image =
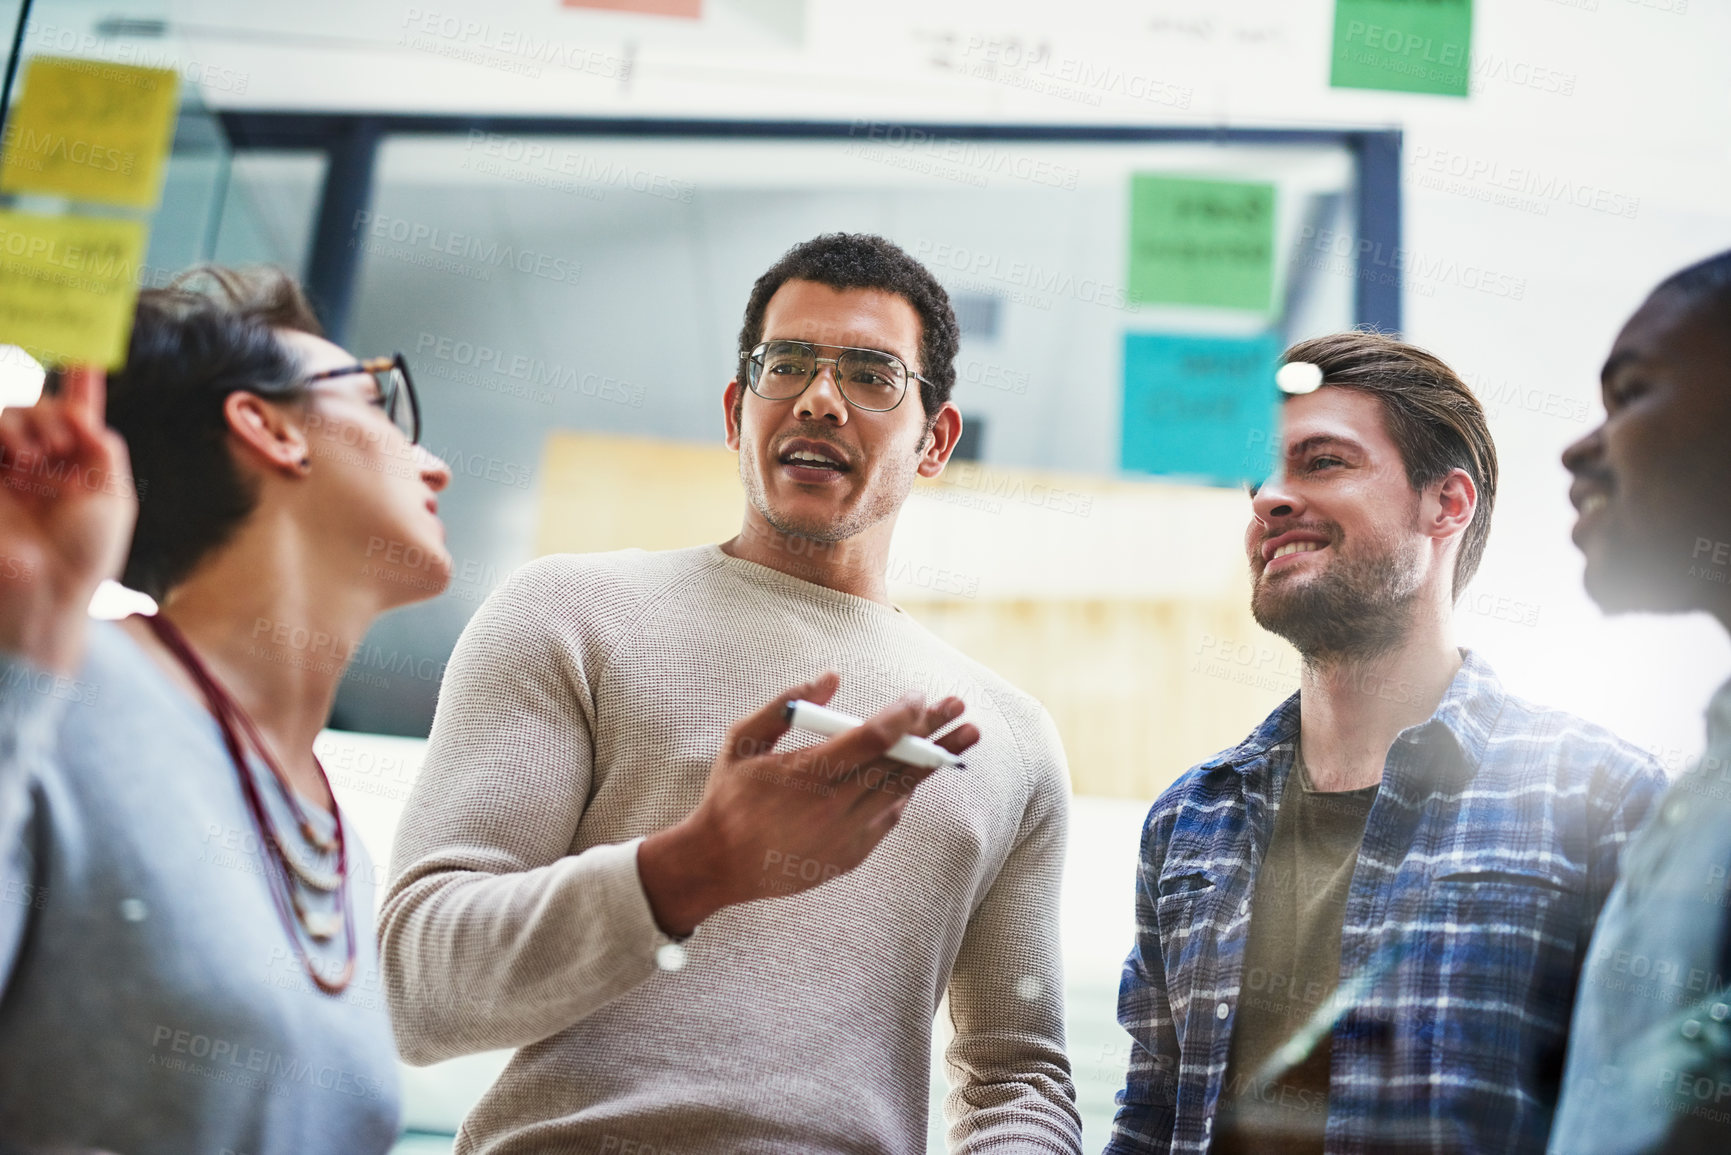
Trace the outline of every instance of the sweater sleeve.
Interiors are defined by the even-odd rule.
[[[569,853],[589,795],[593,762],[591,682],[585,667],[597,658],[552,636],[545,620],[554,607],[584,596],[550,560],[524,567],[486,602],[467,626],[447,667],[424,767],[411,792],[393,847],[392,874],[380,918],[380,949],[386,990],[399,1049],[410,1063],[423,1064],[482,1050],[519,1047],[550,1037],[649,978],[661,939],[636,869],[637,839]]]
[[[944,1056],[952,1089],[945,1104],[951,1152],[1038,1151],[1080,1155],[1081,1126],[1065,1043],[1059,911],[1069,812],[1068,774],[1059,737],[1045,712],[1039,710],[1036,736],[1020,735],[1033,788],[1011,850],[967,926],[952,974],[948,994],[954,1037]]]
[[[27,836],[33,809],[31,782],[34,768],[53,757],[59,720],[64,712],[66,696],[55,691],[69,682],[36,668],[16,656],[0,653],[0,1002],[3,997],[30,922],[30,913],[43,896]]]

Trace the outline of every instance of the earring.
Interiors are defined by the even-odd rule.
[[[299,468],[302,473],[310,473],[310,458],[303,456],[298,463]]]

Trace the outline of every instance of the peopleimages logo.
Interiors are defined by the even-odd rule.
[[[1390,247],[1343,230],[1318,229],[1308,225],[1300,228],[1298,261],[1305,266],[1360,279],[1374,279],[1387,272],[1391,283],[1395,275],[1405,273],[1414,283],[1415,289],[1430,289],[1439,283],[1517,301],[1524,299],[1527,280],[1490,267],[1399,246]]]
[[[1005,260],[998,254],[919,238],[913,245],[914,255],[929,267],[961,274],[981,284],[994,284],[1008,287],[1012,301],[1016,292],[1025,292],[1029,298],[1026,303],[1049,309],[1052,297],[1068,297],[1086,304],[1095,304],[1114,309],[1125,309],[1128,303],[1127,291],[1120,285],[1105,280],[1047,268],[1025,260]]]
[[[19,132],[14,124],[8,124],[4,130],[3,141],[5,153],[13,155],[15,165],[39,171],[47,160],[56,160],[105,172],[130,174],[134,169],[135,154],[118,149],[68,137],[61,133],[51,132],[40,133],[27,128]]]
[[[961,53],[965,62],[958,67],[963,74],[1098,106],[1105,94],[1168,107],[1189,109],[1194,95],[1193,89],[1109,64],[1053,52],[1048,44],[1024,46],[1018,39],[971,35]]]
[[[422,222],[361,210],[355,214],[351,227],[357,243],[366,239],[385,240],[494,269],[504,268],[556,282],[577,283],[583,269],[580,262],[551,254],[492,241],[471,234],[448,230]]]
[[[13,663],[0,670],[0,684],[11,690],[26,690],[57,699],[85,705],[96,705],[99,690],[97,686],[62,675],[41,671],[33,671],[22,665]]]
[[[29,35],[30,45],[38,52],[50,52],[83,58],[91,71],[106,63],[174,71],[186,81],[208,91],[245,95],[249,86],[251,74],[193,59],[182,60],[175,54],[155,45],[106,40],[89,32],[51,25],[41,25],[31,28]]]
[[[601,200],[609,186],[682,203],[690,203],[695,197],[696,184],[635,166],[535,140],[470,129],[465,146],[466,155],[459,167],[484,174]]]
[[[913,150],[953,166],[957,172],[972,170],[969,175],[979,177],[994,175],[1008,177],[1050,187],[1073,190],[1077,187],[1081,169],[1014,149],[953,137],[935,135],[916,126],[856,119],[850,127],[849,136],[857,141],[899,149]],[[858,145],[849,145],[848,155],[864,155]]]
[[[384,1097],[385,1084],[380,1079],[328,1065],[318,1065],[277,1052],[200,1033],[159,1025],[154,1028],[150,1064],[185,1074],[193,1074],[240,1085],[271,1089],[298,1084],[376,1102]]]
[[[416,341],[416,355],[430,355],[443,364],[433,366],[432,374],[479,388],[517,393],[548,405],[555,400],[550,388],[640,409],[644,405],[645,387],[591,371],[585,371],[480,343],[422,332]],[[488,377],[504,377],[520,389],[501,389]],[[463,374],[464,369],[476,370],[474,374]]]
[[[493,24],[435,10],[407,7],[398,44],[459,61],[501,69],[534,78],[541,76],[540,65],[549,65],[606,79],[629,77],[630,62],[612,54],[540,37],[531,31]]]
[[[23,258],[32,266],[52,266],[92,278],[95,282],[104,283],[119,277],[132,279],[138,270],[127,260],[129,250],[119,242],[103,242],[93,245],[62,244],[59,240],[41,236],[22,229],[0,230],[0,255]]]
[[[1446,191],[1456,191],[1441,183],[1443,177],[1532,200],[1542,216],[1548,204],[1568,204],[1578,208],[1634,220],[1639,210],[1641,199],[1588,182],[1574,180],[1528,165],[1508,165],[1497,159],[1424,145],[1415,147],[1408,163],[1424,187],[1436,187]]]

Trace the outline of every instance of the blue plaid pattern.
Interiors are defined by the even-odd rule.
[[[1391,748],[1347,899],[1341,948],[1340,1012],[1333,1026],[1326,1145],[1329,1155],[1378,1152],[1543,1152],[1555,1105],[1572,1000],[1595,920],[1616,876],[1620,851],[1666,784],[1653,758],[1598,726],[1509,696],[1484,661],[1464,651],[1464,663],[1429,722],[1404,730]],[[1241,745],[1189,770],[1155,803],[1145,824],[1136,889],[1137,938],[1122,973],[1118,1018],[1134,1040],[1108,1153],[1206,1151],[1221,1094],[1235,1009],[1240,1001],[1252,889],[1291,765],[1300,722],[1300,699],[1294,694]]]

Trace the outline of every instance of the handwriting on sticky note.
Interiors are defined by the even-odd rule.
[[[1275,187],[1270,183],[1221,181],[1138,174],[1132,177],[1128,293],[1131,303],[1211,306],[1265,311],[1271,308],[1274,280],[1274,227]]]
[[[28,64],[24,88],[6,125],[3,163],[0,167],[0,191],[64,196],[76,200],[147,209],[159,201],[167,152],[171,144],[178,100],[179,77],[173,70],[144,68],[71,58],[36,57]]]
[[[81,362],[115,368],[124,361],[136,301],[138,273],[147,237],[145,225],[139,221],[0,212],[0,343],[20,346],[47,364]]]
[[[1125,335],[1121,465],[1126,471],[1145,472],[1222,486],[1261,480],[1268,475],[1279,408],[1274,376],[1282,344],[1277,333],[1246,338],[1156,333],[1129,333]]]

